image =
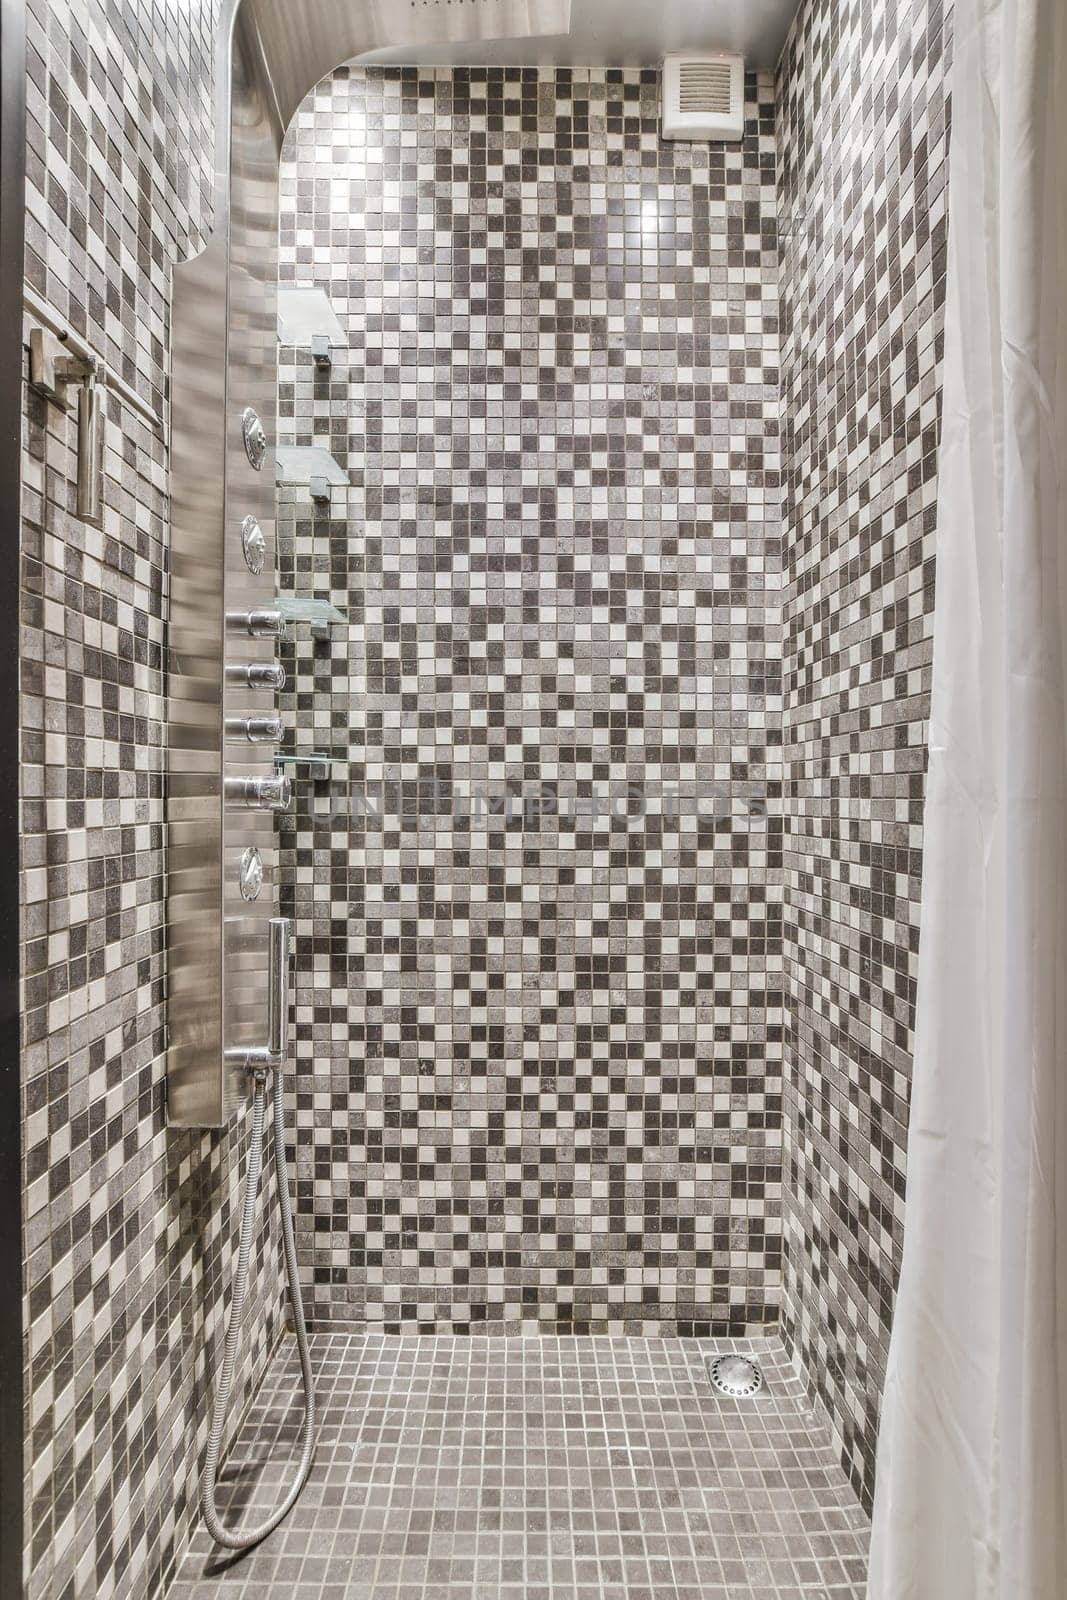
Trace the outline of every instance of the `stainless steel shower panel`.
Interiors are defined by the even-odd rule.
[[[274,743],[255,736],[275,718],[274,654],[282,623],[275,607],[275,493],[273,463],[276,379],[276,231],[279,132],[257,41],[237,17],[228,76],[232,97],[218,132],[229,148],[226,221],[201,256],[176,272],[174,305],[172,586],[169,644],[168,898],[168,1117],[180,1126],[219,1126],[248,1092],[238,1053],[262,1039],[268,1007],[267,924],[276,907],[274,810],[289,794],[273,770]],[[264,892],[251,901],[242,893],[242,857],[254,848],[264,865]],[[249,518],[262,530],[266,556],[257,573],[245,557]]]

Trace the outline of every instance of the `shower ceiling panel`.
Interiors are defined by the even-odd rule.
[[[460,64],[545,64],[615,66],[656,65],[668,51],[695,48],[721,49],[741,53],[752,67],[774,67],[799,0],[571,0],[570,31],[562,34],[462,43],[397,46],[368,52],[359,58],[364,61]],[[457,6],[457,0],[420,0],[424,15]],[[495,0],[472,0],[489,9]],[[536,16],[538,7],[535,0],[530,7]]]

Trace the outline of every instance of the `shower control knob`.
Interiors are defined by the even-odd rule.
[[[236,663],[227,664],[225,674],[227,682],[239,684],[252,689],[270,689],[279,690],[284,687],[286,680],[285,668],[280,662],[266,662]]]
[[[279,743],[284,736],[285,728],[281,717],[271,714],[253,715],[230,717],[226,719],[226,732],[228,737],[244,738],[253,743]]]
[[[229,803],[244,806],[251,809],[274,810],[287,810],[290,804],[292,793],[291,780],[287,775],[275,775],[234,777],[225,779],[225,795]]]
[[[284,633],[284,616],[280,610],[263,608],[246,611],[227,613],[227,623],[235,630],[244,632],[253,637],[279,637]]]
[[[249,461],[255,470],[259,471],[262,467],[267,448],[267,434],[261,419],[255,410],[250,407],[243,411],[241,420],[243,444]]]
[[[243,520],[241,530],[242,553],[247,566],[254,575],[259,575],[264,567],[266,552],[266,539],[256,517],[248,514]]]

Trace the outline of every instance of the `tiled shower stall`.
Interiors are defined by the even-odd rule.
[[[291,1130],[301,1268],[329,1430],[322,1483],[282,1544],[235,1573],[209,1575],[195,1534],[207,1380],[223,1336],[247,1115],[218,1135],[168,1133],[164,1100],[165,957],[163,788],[169,544],[164,442],[112,413],[104,531],[75,519],[68,424],[27,393],[22,591],[28,1594],[61,1597],[242,1594],[269,1580],[325,1595],[344,1561],[352,1596],[475,1593],[693,1596],[860,1595],[864,1523],[904,1216],[904,1161],[918,912],[945,240],[948,18],[938,0],[804,0],[776,71],[748,74],[743,144],[673,143],[659,137],[659,74],[651,69],[338,66],[296,113],[282,155],[280,282],[323,287],[345,330],[327,373],[291,346],[280,350],[279,442],[327,447],[348,476],[326,506],[279,491],[281,587],[329,599],[347,619],[322,640],[297,627],[286,649],[289,753],[325,752],[329,776],[300,775],[279,835],[282,906],[297,928]],[[194,252],[210,228],[212,61],[218,6],[30,0],[28,278],[125,373],[166,402],[171,263]],[[237,1435],[237,1461],[291,1438],[276,1226],[260,1232],[240,1389],[256,1428]],[[752,1415],[715,1411],[702,1355],[754,1339],[770,1381]],[[413,1504],[430,1518],[430,1542],[400,1571],[381,1528]],[[349,1548],[307,1546],[349,1492],[360,1502]],[[363,1453],[400,1474],[380,1504]],[[544,1494],[544,1526],[508,1521],[515,1507]],[[566,1527],[579,1555],[526,1542]],[[584,1534],[600,1549],[596,1573],[580,1565]],[[506,1478],[518,1452],[534,1476]]]

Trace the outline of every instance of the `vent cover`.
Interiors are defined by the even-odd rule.
[[[744,129],[744,59],[735,55],[686,53],[665,56],[663,67],[662,133],[664,138],[741,140]]]

